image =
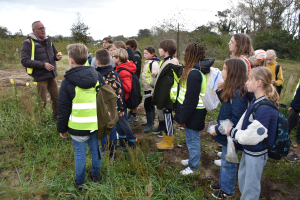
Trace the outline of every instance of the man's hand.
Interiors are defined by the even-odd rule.
[[[56,57],[59,61],[60,60],[62,59],[62,54],[57,54]]]
[[[272,81],[271,83],[273,84],[277,84],[277,81],[273,80]]]
[[[291,107],[289,107],[288,110],[290,112],[294,109]]]
[[[60,136],[63,138],[67,138],[67,132],[63,133],[60,133]]]
[[[124,110],[123,112],[119,112],[119,116],[121,117],[124,116]]]
[[[47,69],[49,71],[53,71],[54,70],[54,66],[50,64],[45,62],[45,69]]]

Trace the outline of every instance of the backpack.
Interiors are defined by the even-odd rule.
[[[283,156],[287,156],[290,148],[291,142],[288,130],[288,121],[285,116],[274,104],[269,101],[262,101],[257,103],[254,108],[253,112],[253,116],[255,119],[255,114],[257,110],[260,105],[268,105],[278,110],[278,116],[277,129],[275,139],[273,144],[269,145],[266,138],[262,141],[264,142],[268,149],[268,156],[273,159],[278,160],[280,160]]]
[[[97,71],[98,75],[99,84],[96,88],[97,94],[97,102],[96,100],[97,108],[97,117],[98,125],[97,138],[99,139],[103,139],[105,134],[109,135],[111,130],[119,120],[118,115],[117,106],[117,102],[118,98],[114,91],[110,85],[106,85],[103,79]]]
[[[251,63],[248,58],[244,57],[245,56],[240,56],[241,60],[242,59],[247,63],[248,67],[247,66],[248,69],[248,73],[251,69]]]
[[[223,82],[224,81],[222,77],[221,72],[220,70],[216,68],[210,67],[210,73],[206,74],[207,80],[207,86],[205,96],[202,97],[204,105],[207,111],[211,111],[217,108],[220,102],[218,97],[215,91],[216,91],[217,87],[219,82]]]
[[[126,107],[130,109],[134,109],[137,108],[142,101],[142,95],[141,95],[139,79],[138,79],[137,75],[133,74],[132,72],[125,68],[119,68],[121,69],[117,70],[118,73],[123,70],[125,70],[131,74],[132,76],[132,90],[130,92],[130,96],[126,101]],[[125,97],[125,94],[124,95]]]

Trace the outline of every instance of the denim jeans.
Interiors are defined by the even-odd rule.
[[[108,143],[107,135],[106,134],[102,140],[101,138],[102,153],[108,148],[108,145],[109,143],[112,151],[117,143],[117,137],[116,130],[117,124],[111,129],[109,141]]]
[[[242,195],[240,200],[258,200],[260,196],[261,188],[261,177],[263,170],[263,169],[267,162],[268,156],[269,155],[265,154],[260,156],[253,156],[246,154],[243,152],[239,167],[238,176],[239,188]]]
[[[75,161],[76,181],[79,185],[80,184],[84,183],[85,179],[86,156],[86,144],[88,144],[92,157],[92,172],[95,176],[100,174],[101,160],[101,153],[97,137],[97,131],[96,131],[92,134],[91,134],[89,139],[83,142],[77,142],[76,140],[72,139],[75,152]]]
[[[199,161],[200,163],[201,153],[201,148],[200,144],[201,144],[199,131],[194,130],[186,128],[185,127],[186,137],[186,143],[188,148],[189,154],[189,160],[188,164],[190,168],[190,169],[195,170],[199,169],[200,166]]]
[[[133,133],[131,129],[130,125],[128,121],[127,114],[127,108],[125,108],[124,110],[124,114],[121,118],[119,115],[119,121],[118,121],[116,129],[120,137],[120,138],[124,138],[126,135],[126,139],[129,141],[130,141],[134,142],[136,139],[133,135]]]
[[[229,194],[234,194],[235,190],[235,184],[237,169],[237,164],[235,163],[230,163],[226,161],[225,157],[227,153],[227,146],[222,145],[221,166],[220,171],[219,184],[220,186],[223,191]]]

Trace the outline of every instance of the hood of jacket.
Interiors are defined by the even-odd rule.
[[[87,89],[95,86],[98,80],[98,74],[95,69],[94,67],[86,66],[77,66],[79,67],[75,67],[67,71],[65,75],[64,76],[66,79],[67,80],[74,85],[75,85],[81,88]]]
[[[33,32],[29,34],[28,33],[27,38],[30,38],[37,41],[41,42],[41,39],[37,38],[35,34]],[[44,39],[48,39],[47,35]]]
[[[128,61],[130,62],[123,63],[119,65],[116,65],[116,70],[119,70],[120,68],[124,68],[128,69],[131,73],[135,73],[136,71],[136,65],[132,62],[134,61]]]
[[[138,50],[134,50],[134,56],[139,56],[142,60],[142,55],[140,51]]]
[[[193,67],[199,70],[204,74],[210,73],[210,67],[212,67],[212,64],[213,66],[215,60],[212,58],[208,58],[210,59],[203,59],[200,61],[200,65],[199,67],[199,62],[196,62],[195,66]]]
[[[108,66],[98,67],[97,66],[96,71],[100,72],[103,76],[104,75],[113,70],[112,66],[110,65],[106,65]]]

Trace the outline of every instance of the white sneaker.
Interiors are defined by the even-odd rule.
[[[217,156],[221,158],[222,152],[218,152],[217,155]]]
[[[187,160],[181,160],[181,164],[185,166],[189,165],[188,164],[189,159],[185,159]]]
[[[187,168],[179,172],[183,175],[188,175],[193,174],[193,170],[191,170],[188,166]]]
[[[214,163],[216,165],[220,167],[221,167],[221,159],[219,160],[215,160]]]

